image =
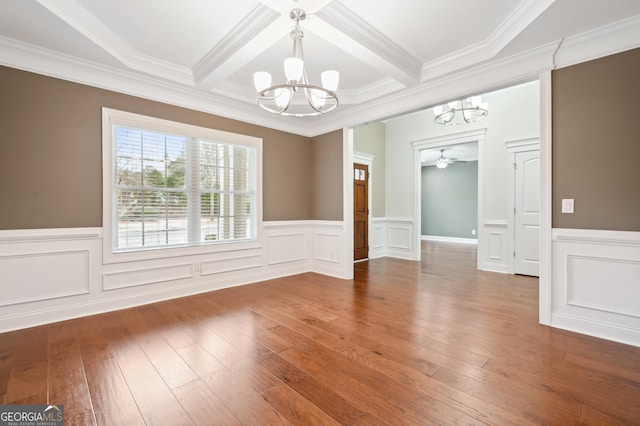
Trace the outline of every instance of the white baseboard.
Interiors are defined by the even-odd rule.
[[[424,241],[447,242],[453,243],[464,244],[477,245],[478,243],[477,239],[467,238],[453,237],[439,236],[425,235],[421,235],[420,239]]]

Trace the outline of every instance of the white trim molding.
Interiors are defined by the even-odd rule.
[[[425,235],[421,235],[421,241],[428,241],[445,242],[461,244],[465,244],[478,245],[478,239],[453,237],[441,236]]]
[[[636,48],[640,45],[640,16],[634,16],[622,20],[563,40],[558,50],[555,55],[554,60],[557,68],[565,67]]]
[[[552,224],[552,91],[551,70],[539,75],[540,89],[540,173],[541,178],[540,209],[540,253],[539,286],[539,324],[551,325],[551,291],[553,283],[552,278],[552,240],[551,236]]]
[[[556,327],[637,346],[640,346],[640,232],[566,229],[552,229],[553,247],[553,280],[551,325]]]

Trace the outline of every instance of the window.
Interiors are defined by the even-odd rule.
[[[259,216],[259,158],[261,154],[261,140],[255,138],[111,110],[104,109],[103,132],[104,192],[104,237],[109,240],[108,251],[113,254],[187,247],[209,247],[226,243],[256,242]]]

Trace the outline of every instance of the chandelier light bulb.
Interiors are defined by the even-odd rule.
[[[265,89],[271,86],[272,78],[271,74],[263,71],[258,71],[260,72],[255,72],[253,77],[254,83],[255,88],[258,93],[262,92]]]
[[[284,64],[285,74],[288,82],[298,82],[302,80],[304,64],[303,60],[299,58],[295,57],[290,57],[284,60]]]
[[[334,70],[326,70],[321,75],[322,87],[330,91],[336,91],[339,83],[339,72]]]

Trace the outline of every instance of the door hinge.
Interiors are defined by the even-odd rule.
[[[515,171],[517,168],[517,163],[514,162],[513,165]]]
[[[516,251],[513,251],[513,256],[516,257]]]

